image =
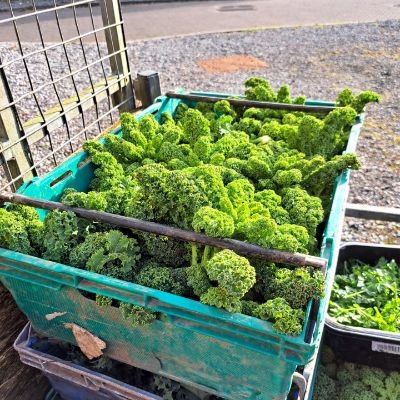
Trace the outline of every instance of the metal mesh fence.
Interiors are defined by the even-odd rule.
[[[31,7],[22,11],[13,9],[13,1],[8,0],[8,11],[0,14],[0,24],[13,31],[15,39],[12,44],[0,47],[0,163],[4,171],[0,178],[0,190],[15,190],[25,181],[50,170],[79,148],[83,141],[100,135],[117,121],[119,111],[134,110],[135,100],[128,62],[119,0],[53,1],[47,9],[37,9],[36,0],[31,0]],[[25,29],[27,23],[35,29]]]

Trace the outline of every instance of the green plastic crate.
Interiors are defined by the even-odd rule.
[[[302,334],[297,337],[284,336],[273,331],[270,323],[240,314],[233,314],[178,296],[49,261],[0,248],[0,279],[11,292],[21,310],[27,315],[36,331],[72,343],[76,343],[71,330],[64,327],[65,323],[74,323],[86,329],[106,342],[105,354],[112,358],[195,386],[228,399],[286,399],[296,368],[311,361],[320,342],[327,305],[325,298],[317,304],[317,311],[311,319],[312,302],[308,305],[307,315]],[[35,178],[23,186],[19,192],[32,197],[57,201],[66,187],[72,187],[81,191],[87,190],[95,168],[87,159],[86,153],[82,152],[70,158],[43,178]],[[337,178],[331,210],[322,243],[321,256],[329,260],[325,293],[327,298],[332,287],[349,183],[349,171],[345,171]],[[108,296],[121,301],[147,307],[162,314],[160,319],[145,327],[133,328],[122,317],[119,309],[114,307],[100,308],[94,302],[83,295],[81,290]],[[157,102],[141,113],[138,117],[151,113],[158,117],[164,110],[173,114],[180,100],[161,97]],[[354,152],[363,119],[362,114],[352,128],[346,151]],[[46,314],[63,313],[48,321]],[[228,95],[200,93],[224,98]],[[308,101],[312,105],[333,103]],[[113,132],[120,134],[120,127]]]

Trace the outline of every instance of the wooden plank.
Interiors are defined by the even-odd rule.
[[[10,94],[4,72],[1,68],[0,71],[0,109],[6,108],[0,112],[0,155],[3,153],[2,148],[18,141],[21,135],[21,130],[15,113],[12,107],[5,108],[11,101]],[[3,166],[8,182],[14,179],[30,169],[31,163],[27,153],[24,149],[25,142],[19,142],[10,147],[9,151],[5,152],[3,156],[6,162]],[[25,181],[31,179],[34,175],[34,171],[29,171],[20,179],[15,184],[16,189]]]
[[[261,258],[273,262],[281,263],[298,266],[308,266],[325,270],[327,266],[327,260],[320,257],[312,256],[299,253],[292,253],[273,249],[269,249],[248,243],[232,239],[221,239],[209,237],[204,234],[156,223],[109,213],[68,206],[58,202],[37,199],[26,196],[13,194],[0,194],[0,201],[9,202],[27,205],[48,210],[53,210],[70,211],[83,218],[99,222],[106,223],[125,228],[147,232],[169,237],[176,239],[210,246],[218,248],[229,249],[243,255]]]
[[[393,222],[400,222],[400,209],[398,208],[386,207],[374,206],[363,204],[355,204],[349,203],[346,205],[345,216],[350,217],[362,219],[377,220]]]
[[[222,99],[228,101],[232,105],[243,107],[267,108],[270,109],[294,111],[308,112],[323,113],[328,113],[336,109],[338,107],[330,106],[318,106],[294,104],[281,103],[261,101],[250,100],[242,99],[238,99],[226,97]],[[172,91],[166,92],[166,97],[194,101],[211,103],[215,103],[221,100],[221,97],[217,97],[187,93],[179,93]]]
[[[130,70],[127,55],[125,50],[126,44],[123,29],[122,18],[119,0],[99,0],[102,16],[104,26],[113,25],[113,26],[105,30],[105,36],[109,55],[118,52],[118,53],[110,57],[110,63],[113,75],[121,75],[126,76],[124,87],[118,92],[114,93],[112,97],[114,106],[122,105],[118,108],[120,112],[131,111],[135,108],[135,102],[133,89],[130,78]]]

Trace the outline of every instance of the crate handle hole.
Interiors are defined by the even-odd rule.
[[[50,183],[50,187],[53,187],[62,181],[66,179],[72,175],[72,171],[70,170],[69,170],[65,172],[60,176],[54,180]]]

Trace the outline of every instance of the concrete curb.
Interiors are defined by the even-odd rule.
[[[360,21],[355,20],[348,22],[336,22],[320,24],[321,23],[297,24],[262,26],[257,26],[253,28],[234,28],[220,29],[205,31],[201,31],[190,33],[181,33],[170,35],[160,36],[138,39],[131,39],[127,40],[127,43],[134,43],[154,41],[169,39],[178,39],[197,36],[206,36],[220,34],[252,33],[270,30],[291,29],[316,28],[322,28],[338,26],[355,25],[379,22],[375,20],[365,21],[360,22]],[[177,2],[174,0],[160,0],[156,2]],[[213,1],[211,0],[184,0],[187,1]],[[233,1],[231,0],[219,0],[222,1]]]

